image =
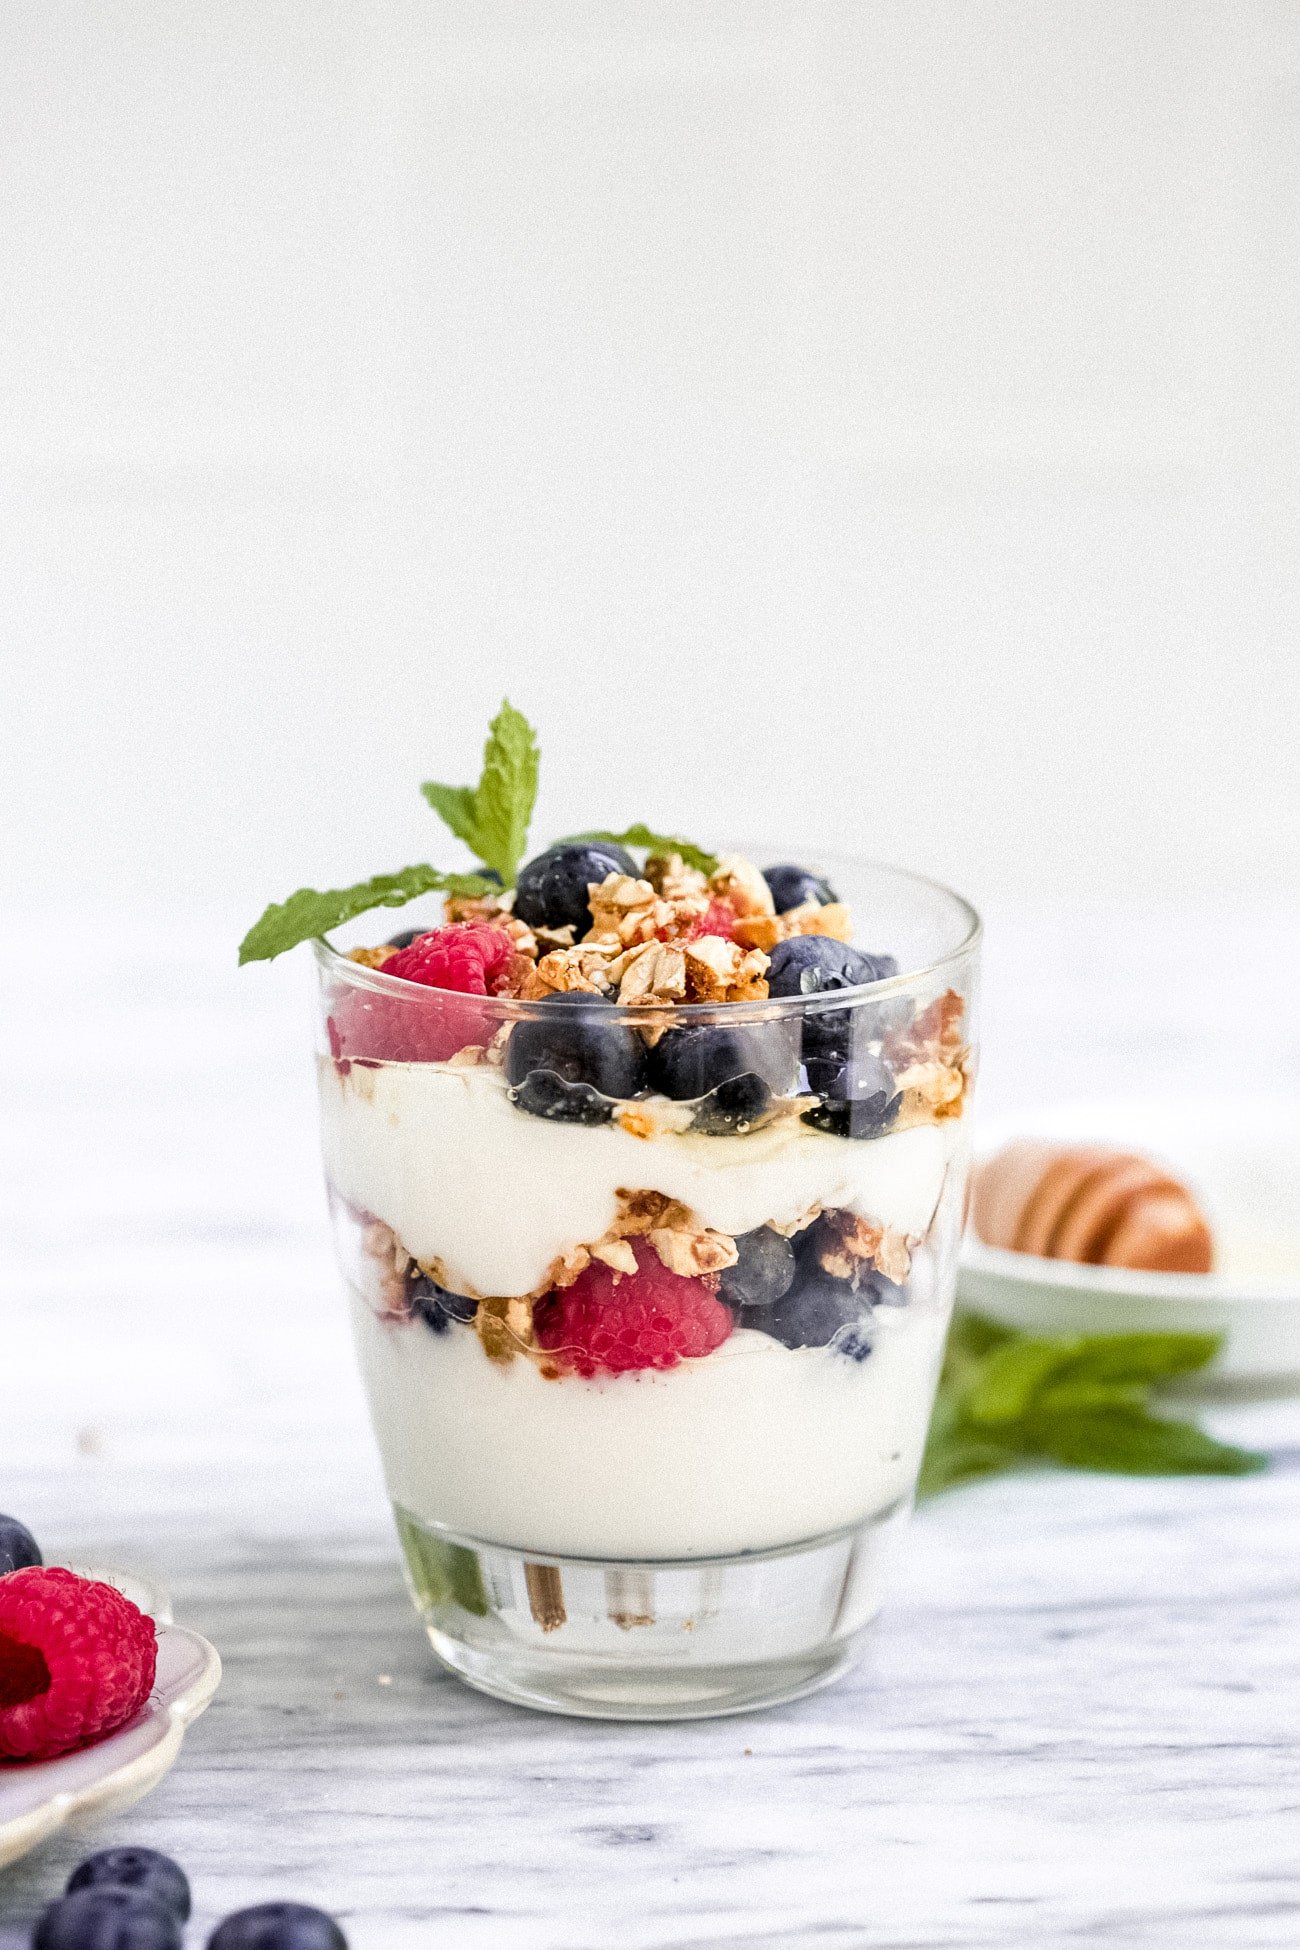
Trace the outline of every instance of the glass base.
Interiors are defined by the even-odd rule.
[[[639,1563],[541,1557],[434,1530],[394,1505],[414,1599],[438,1659],[470,1685],[508,1701],[547,1711],[596,1718],[648,1720],[712,1717],[778,1704],[829,1684],[853,1663],[877,1609],[892,1545],[910,1508],[902,1504],[850,1530],[785,1549],[738,1557]]]

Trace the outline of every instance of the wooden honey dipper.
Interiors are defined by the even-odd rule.
[[[970,1209],[975,1232],[989,1245],[1055,1259],[1162,1272],[1207,1273],[1213,1269],[1213,1239],[1207,1222],[1190,1190],[1161,1166],[1139,1154],[1108,1148],[1024,1140],[1009,1144],[976,1168]]]

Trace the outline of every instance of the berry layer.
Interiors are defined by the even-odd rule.
[[[768,1223],[791,1224],[816,1205],[847,1209],[907,1235],[925,1235],[941,1194],[949,1164],[965,1152],[965,1119],[917,1127],[869,1141],[850,1141],[787,1119],[740,1137],[661,1133],[650,1140],[633,1136],[617,1125],[582,1126],[529,1117],[511,1104],[500,1073],[436,1063],[353,1065],[342,1077],[327,1058],[320,1067],[325,1168],[338,1195],[388,1225],[418,1261],[439,1261],[455,1291],[510,1298],[536,1292],[563,1255],[605,1236],[619,1212],[618,1190],[652,1188],[687,1206],[705,1225],[734,1236]]]
[[[362,1296],[352,1291],[354,1330],[390,1495],[411,1514],[467,1538],[547,1554],[641,1560],[739,1554],[812,1539],[878,1514],[910,1494],[917,1474],[947,1322],[946,1311],[921,1306],[881,1311],[868,1358],[855,1362],[828,1348],[789,1350],[762,1333],[740,1328],[711,1355],[667,1370],[549,1381],[533,1361],[489,1362],[473,1332],[459,1328],[440,1334],[377,1317]]]

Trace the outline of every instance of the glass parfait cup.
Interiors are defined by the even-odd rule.
[[[979,920],[964,899],[931,882],[884,867],[823,861],[858,920],[859,945],[897,959],[888,979],[758,1002],[626,1008],[581,995],[535,1002],[450,994],[391,977],[320,942],[318,1059],[328,1197],[361,1368],[414,1601],[438,1658],[470,1684],[522,1704],[589,1716],[651,1719],[718,1715],[792,1698],[832,1679],[852,1661],[879,1604],[888,1557],[912,1504],[952,1305],[967,1174]],[[644,1053],[665,1035],[730,1038],[735,1076],[706,1094],[670,1098],[644,1088]]]

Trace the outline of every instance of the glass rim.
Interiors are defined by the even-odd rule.
[[[982,940],[983,922],[971,902],[941,881],[885,862],[862,860],[853,863],[868,871],[879,871],[946,897],[965,918],[965,931],[957,945],[930,961],[871,982],[797,996],[726,1002],[651,1002],[630,1005],[616,1004],[620,1020],[631,1026],[662,1026],[666,1019],[676,1023],[757,1023],[800,1019],[899,996],[924,983],[930,983],[972,959]],[[344,980],[356,987],[416,1007],[462,993],[416,984],[355,961],[322,935],[311,944],[321,974]],[[551,1008],[550,998],[525,999],[474,995],[464,997],[499,1022],[546,1018]],[[592,994],[588,1006],[607,1022],[610,1004]]]

